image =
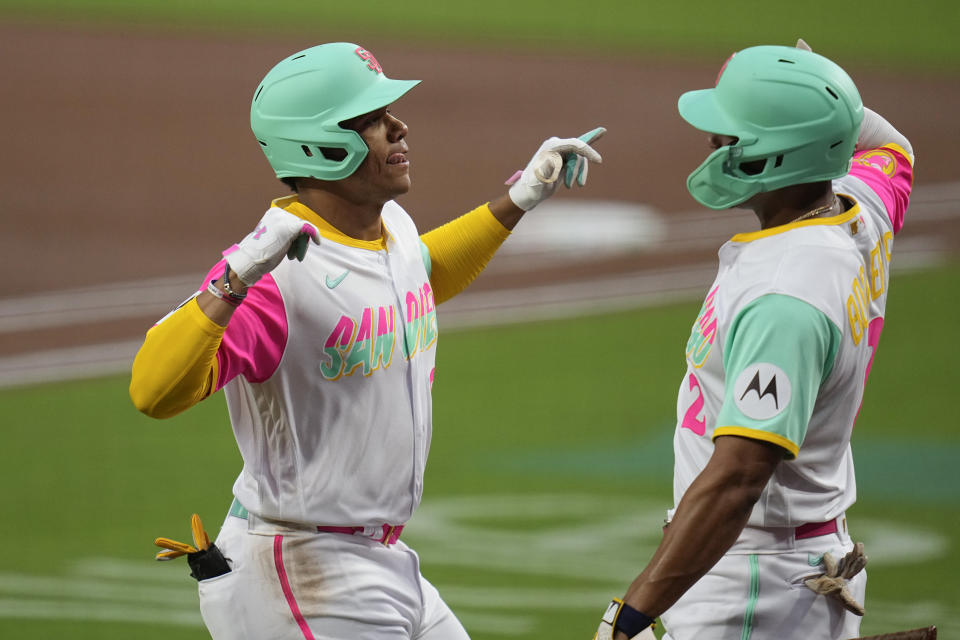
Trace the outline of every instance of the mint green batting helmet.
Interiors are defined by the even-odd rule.
[[[346,178],[354,172],[368,153],[367,145],[358,133],[341,127],[340,122],[381,108],[395,101],[421,81],[417,80],[395,80],[386,77],[380,65],[370,52],[353,43],[327,43],[298,52],[281,61],[268,72],[256,90],[251,104],[251,127],[277,177],[310,177],[331,181]]]
[[[863,115],[862,102],[856,86],[844,70],[827,58],[809,51],[783,46],[758,46],[745,49],[733,55],[720,71],[715,88],[686,92],[679,98],[678,107],[681,116],[693,126],[707,132],[736,137],[737,143],[716,150],[688,177],[687,188],[697,201],[711,209],[725,209],[742,203],[754,195],[796,184],[829,180],[845,175],[849,170]]]

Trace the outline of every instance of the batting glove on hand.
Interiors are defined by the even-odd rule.
[[[866,566],[867,560],[862,542],[857,542],[852,551],[847,553],[838,563],[829,552],[823,555],[824,573],[809,576],[804,579],[804,584],[815,593],[838,600],[844,608],[859,616],[864,616],[864,607],[854,599],[848,588],[847,582],[857,574]]]
[[[594,636],[593,640],[612,640],[617,631],[623,632],[632,640],[656,640],[653,630],[654,620],[625,604],[621,599],[614,598],[608,606],[603,616],[598,630]]]
[[[506,182],[511,186],[508,193],[514,204],[525,211],[529,211],[553,194],[557,189],[560,172],[564,170],[564,185],[570,189],[575,181],[580,187],[586,183],[588,172],[589,160],[600,164],[603,158],[588,144],[598,139],[606,132],[605,128],[599,127],[577,138],[563,139],[552,137],[543,142],[524,170],[516,174]]]
[[[240,242],[237,249],[225,256],[230,268],[248,286],[252,286],[265,274],[273,270],[285,256],[303,261],[310,239],[319,246],[320,242],[320,233],[314,225],[284,210],[274,207],[267,211],[255,229]]]

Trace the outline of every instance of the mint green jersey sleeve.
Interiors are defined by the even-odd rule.
[[[421,256],[427,273],[428,279],[432,273],[432,262],[430,254],[429,249],[425,243],[421,239],[420,244]]]
[[[724,398],[712,436],[734,435],[767,441],[782,447],[790,458],[795,458],[806,435],[808,425],[820,387],[832,370],[842,334],[826,315],[808,303],[789,295],[769,294],[756,299],[740,310],[732,322],[724,343],[724,361],[725,381]]]

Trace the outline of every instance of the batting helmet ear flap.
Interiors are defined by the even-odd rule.
[[[276,132],[266,141],[258,139],[262,149],[278,178],[308,176],[323,179],[338,179],[351,175],[363,161],[368,152],[368,148],[362,137],[357,132],[340,128],[336,125],[316,125],[316,135],[306,136],[298,131],[292,131],[293,136],[286,136],[281,132]]]
[[[742,148],[735,146],[725,146],[712,152],[703,163],[688,176],[687,187],[692,196],[701,204],[713,209],[727,209],[747,200],[763,190],[760,182],[748,182],[736,177],[737,168],[742,156]]]

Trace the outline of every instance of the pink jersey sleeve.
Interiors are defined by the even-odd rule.
[[[913,166],[905,151],[897,145],[889,145],[874,149],[858,151],[854,156],[850,175],[858,178],[870,187],[884,203],[895,234],[899,232],[903,225],[905,212],[908,206],[913,180]]]
[[[238,375],[242,375],[250,382],[262,382],[270,377],[278,366],[287,342],[288,329],[282,296],[271,274],[265,274],[248,292],[246,298],[233,314],[227,327],[216,355],[219,373],[215,391],[220,389]],[[226,260],[222,260],[208,272],[203,288],[211,281],[223,277]]]

